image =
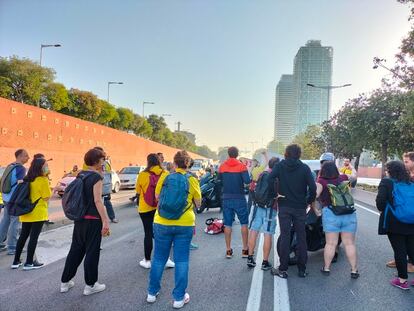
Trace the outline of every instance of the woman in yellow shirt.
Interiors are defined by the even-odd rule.
[[[190,301],[190,297],[186,290],[188,283],[189,259],[190,245],[195,224],[194,203],[198,208],[201,204],[201,192],[198,180],[186,172],[191,160],[186,151],[179,151],[174,157],[174,162],[177,167],[176,172],[168,177],[162,175],[158,182],[155,193],[158,197],[161,193],[163,187],[167,187],[168,182],[165,182],[166,178],[173,180],[175,174],[181,174],[186,176],[188,183],[187,185],[188,189],[183,189],[187,195],[187,203],[181,214],[177,220],[175,216],[167,219],[165,214],[161,213],[166,217],[161,216],[158,208],[155,213],[153,229],[154,229],[154,235],[155,247],[150,276],[148,289],[147,302],[151,303],[155,302],[161,287],[160,283],[165,263],[167,262],[171,247],[173,247],[174,259],[176,265],[175,278],[175,287],[173,291],[173,296],[174,300],[173,305],[174,308],[181,308]],[[180,188],[172,188],[178,191]]]
[[[147,269],[151,269],[151,255],[153,247],[153,227],[154,217],[157,205],[155,194],[155,189],[157,182],[160,178],[164,178],[169,173],[162,169],[160,160],[158,154],[152,153],[147,156],[147,168],[138,175],[136,186],[136,191],[139,198],[138,212],[142,221],[144,229],[144,250],[145,258],[139,262],[140,266]],[[174,267],[174,263],[170,260],[168,260],[165,267]]]
[[[28,245],[26,262],[24,265],[23,270],[29,270],[41,268],[44,263],[40,263],[33,259],[39,236],[44,222],[48,220],[48,201],[52,193],[50,189],[49,181],[47,176],[50,172],[47,162],[45,158],[35,158],[32,162],[25,180],[30,181],[30,199],[32,203],[38,202],[30,213],[20,216],[19,219],[22,223],[22,230],[16,246],[15,258],[11,267],[13,269],[19,268],[22,264],[20,258],[22,251],[27,239],[31,236]]]

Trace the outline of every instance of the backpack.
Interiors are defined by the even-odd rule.
[[[176,220],[180,218],[192,205],[190,203],[187,207],[187,199],[189,191],[189,180],[190,174],[173,173],[167,176],[164,180],[159,198],[158,208],[158,212],[161,217],[172,220]]]
[[[399,182],[393,181],[393,205],[387,203],[386,212],[390,209],[393,214],[400,222],[408,224],[414,224],[414,183],[409,183]]]
[[[32,203],[30,197],[30,182],[26,180],[22,181],[24,182],[18,184],[9,201],[7,204],[8,213],[12,216],[19,216],[27,214],[33,211],[33,210],[41,198],[37,199],[36,201]]]
[[[222,219],[214,218],[210,218],[205,221],[206,227],[204,230],[205,233],[212,235],[218,234],[224,232],[224,226],[223,221]]]
[[[351,214],[355,212],[354,201],[350,191],[350,181],[343,181],[339,183],[339,178],[338,181],[338,185],[330,184],[327,185],[331,200],[331,206],[329,207],[335,215],[344,215]]]
[[[260,207],[271,207],[269,203],[269,197],[268,182],[270,173],[266,171],[259,175],[259,177],[254,191],[254,202]]]
[[[62,197],[62,205],[65,216],[69,219],[75,221],[81,220],[85,215],[88,207],[85,203],[84,192],[84,181],[89,177],[97,173],[79,173],[75,180],[70,183],[67,187]]]
[[[13,184],[11,184],[12,174],[13,170],[18,166],[22,164],[14,163],[13,163],[8,165],[3,173],[3,175],[1,179],[0,186],[1,192],[6,194],[10,193],[13,187],[16,186],[17,182]]]
[[[162,173],[158,175],[152,172],[149,172],[150,176],[149,177],[149,184],[147,189],[144,194],[144,199],[145,203],[152,207],[156,207],[157,205],[157,201],[155,195],[155,190],[159,179]]]

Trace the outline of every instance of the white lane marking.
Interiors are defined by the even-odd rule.
[[[289,311],[290,307],[288,287],[287,280],[281,278],[277,276],[274,276],[274,311]],[[273,247],[274,253],[274,268],[278,268],[280,263],[279,258],[277,251],[277,240],[280,234],[280,230],[278,218],[277,217],[277,222],[276,233],[274,236],[274,243]]]
[[[262,289],[263,279],[263,270],[261,270],[261,265],[263,258],[263,246],[264,240],[263,233],[260,233],[259,239],[259,243],[257,247],[257,251],[256,266],[254,269],[252,279],[248,300],[246,308],[246,311],[259,311],[260,309]]]
[[[359,208],[360,208],[369,212],[378,216],[380,216],[380,213],[372,210],[361,205],[357,204],[354,205]]]

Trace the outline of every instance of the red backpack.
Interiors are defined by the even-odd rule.
[[[152,207],[157,207],[158,202],[155,196],[155,189],[162,172],[158,175],[152,172],[149,172],[150,176],[149,177],[149,184],[147,189],[144,194],[144,199],[145,203]]]
[[[218,234],[224,232],[224,226],[223,221],[222,219],[214,218],[210,218],[205,221],[206,224],[206,228],[204,230],[204,232],[211,235]]]

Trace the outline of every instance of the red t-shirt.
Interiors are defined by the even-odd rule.
[[[318,183],[322,185],[323,189],[321,195],[319,196],[319,200],[321,203],[323,207],[328,206],[332,204],[329,192],[327,185],[330,184],[337,185],[343,181],[344,181],[348,180],[348,176],[344,174],[340,174],[338,178],[328,179],[322,177],[318,177],[317,182]]]

